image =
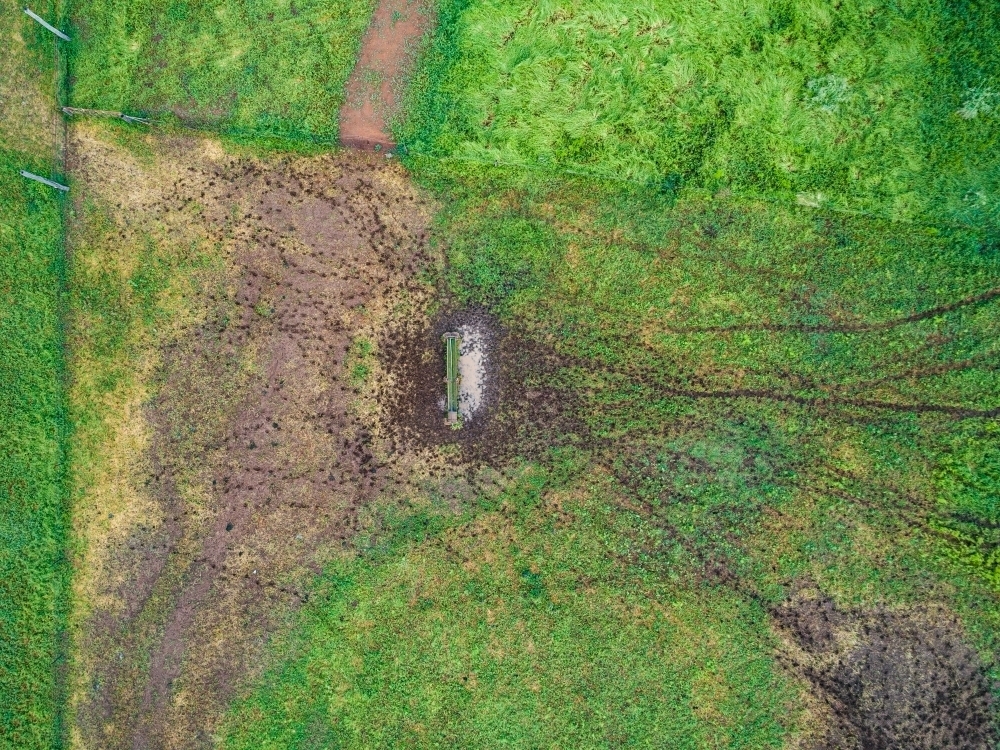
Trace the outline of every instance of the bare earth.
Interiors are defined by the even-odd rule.
[[[395,147],[389,126],[392,117],[397,113],[403,86],[403,77],[416,52],[419,41],[432,22],[429,12],[420,0],[381,0],[363,40],[359,60],[347,84],[346,100],[340,115],[340,140],[344,146],[361,150],[392,151]]]
[[[207,140],[170,138],[151,145],[160,153],[146,163],[87,128],[75,128],[70,143],[70,167],[77,180],[78,216],[86,199],[107,206],[119,241],[86,248],[84,226],[70,228],[79,263],[113,269],[135,261],[126,248],[142,246],[142,235],[157,237],[182,251],[201,242],[218,261],[206,267],[183,295],[178,309],[199,311],[145,354],[145,394],[108,410],[109,475],[93,479],[76,505],[75,533],[80,542],[76,600],[93,603],[91,612],[78,611],[70,683],[74,745],[93,748],[197,748],[210,746],[219,719],[237,686],[256,672],[268,634],[305,598],[306,582],[353,537],[362,511],[394,475],[377,456],[371,430],[353,406],[360,393],[349,372],[352,343],[371,317],[393,300],[420,295],[409,279],[427,257],[425,227],[431,210],[409,184],[402,169],[380,156],[354,154],[268,161],[228,156]],[[78,345],[75,366],[82,388],[88,369],[85,348]],[[146,435],[129,448],[129,435]],[[81,336],[88,322],[77,320]]]

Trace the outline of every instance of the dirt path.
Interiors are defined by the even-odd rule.
[[[402,91],[403,77],[413,58],[421,37],[430,25],[431,16],[425,3],[420,0],[380,0],[370,25],[364,37],[358,62],[348,82],[346,100],[340,112],[340,138],[343,145],[356,149],[389,152],[395,147],[388,124],[397,110]]]

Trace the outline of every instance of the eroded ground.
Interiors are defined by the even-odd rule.
[[[367,150],[389,151],[395,147],[390,129],[391,120],[398,115],[399,105],[404,87],[404,77],[414,59],[422,36],[431,27],[432,9],[430,4],[419,0],[380,0],[363,40],[359,58],[346,87],[346,98],[340,112],[339,129],[341,143],[352,148]]]
[[[255,671],[267,634],[304,596],[305,582],[330,554],[339,554],[357,530],[359,513],[391,478],[384,452],[354,405],[364,385],[368,346],[357,335],[384,307],[417,303],[425,293],[412,274],[427,261],[428,204],[384,158],[349,155],[269,162],[228,155],[210,141],[180,138],[116,145],[107,132],[83,126],[72,130],[69,166],[76,179],[71,249],[80,295],[116,295],[121,307],[147,292],[154,300],[123,324],[121,348],[111,351],[84,303],[73,323],[75,409],[102,404],[102,423],[80,431],[75,516],[78,543],[71,698],[75,743],[92,748],[208,746],[215,722],[237,683]],[[431,458],[413,457],[405,473],[419,478],[413,463]]]

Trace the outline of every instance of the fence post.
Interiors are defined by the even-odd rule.
[[[24,177],[41,183],[64,192],[68,191],[69,187],[55,182],[35,174],[28,172],[24,170],[20,170],[20,175]]]
[[[43,19],[28,8],[25,7],[23,12],[32,18],[48,30],[60,38],[66,41],[70,41],[70,37],[65,34],[48,23]]]

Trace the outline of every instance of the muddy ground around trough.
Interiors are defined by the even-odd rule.
[[[517,461],[537,459],[550,450],[570,443],[585,448],[599,448],[605,442],[594,438],[582,420],[582,403],[573,389],[561,382],[568,359],[523,332],[504,328],[495,316],[480,307],[463,308],[444,301],[429,307],[417,315],[395,316],[382,322],[373,338],[377,343],[378,365],[369,395],[372,413],[378,415],[379,430],[407,452],[436,451],[452,457],[451,466],[502,471]],[[444,401],[446,375],[442,335],[451,330],[462,336],[460,411],[464,414],[460,428],[447,424]]]
[[[429,280],[438,277],[444,260],[428,239],[433,204],[408,181],[405,170],[384,156],[349,152],[312,158],[260,158],[230,155],[211,139],[171,136],[127,137],[96,125],[72,128],[69,161],[75,187],[69,244],[81,277],[112,278],[124,300],[157,273],[187,277],[159,291],[160,303],[134,339],[134,353],[105,354],[83,309],[69,322],[77,403],[96,398],[103,423],[75,481],[74,526],[76,554],[69,729],[73,745],[94,748],[208,748],[227,704],[263,667],[266,640],[307,597],[310,581],[333,556],[358,554],[358,545],[378,534],[382,512],[431,499],[456,512],[501,489],[516,458],[542,454],[577,427],[565,421],[575,410],[548,380],[560,365],[558,356],[506,330],[486,310],[449,307]],[[458,327],[483,355],[480,403],[459,431],[446,427],[442,407],[444,364],[441,333]],[[108,372],[126,373],[116,391],[92,395]]]
[[[72,735],[77,745],[95,748],[190,748],[211,746],[213,728],[238,685],[256,672],[268,634],[306,597],[307,582],[332,555],[348,554],[364,508],[389,485],[409,486],[430,474],[435,455],[399,452],[377,442],[368,418],[357,408],[364,382],[353,375],[357,337],[388,308],[421,304],[429,289],[415,280],[415,272],[433,262],[426,233],[432,207],[408,182],[402,169],[381,157],[345,153],[317,158],[268,160],[228,155],[209,141],[171,137],[145,143],[152,157],[119,146],[101,130],[75,128],[70,146],[70,168],[76,178],[76,221],[100,204],[111,222],[106,249],[82,248],[85,227],[73,227],[81,260],[114,268],[114,246],[160,242],[203,247],[222,262],[206,265],[182,302],[185,309],[200,311],[144,353],[148,378],[130,416],[114,429],[146,435],[116,457],[109,493],[84,489],[77,503],[78,579],[71,689]],[[76,357],[76,378],[86,381],[87,355]],[[104,500],[106,494],[131,498],[120,507]]]

